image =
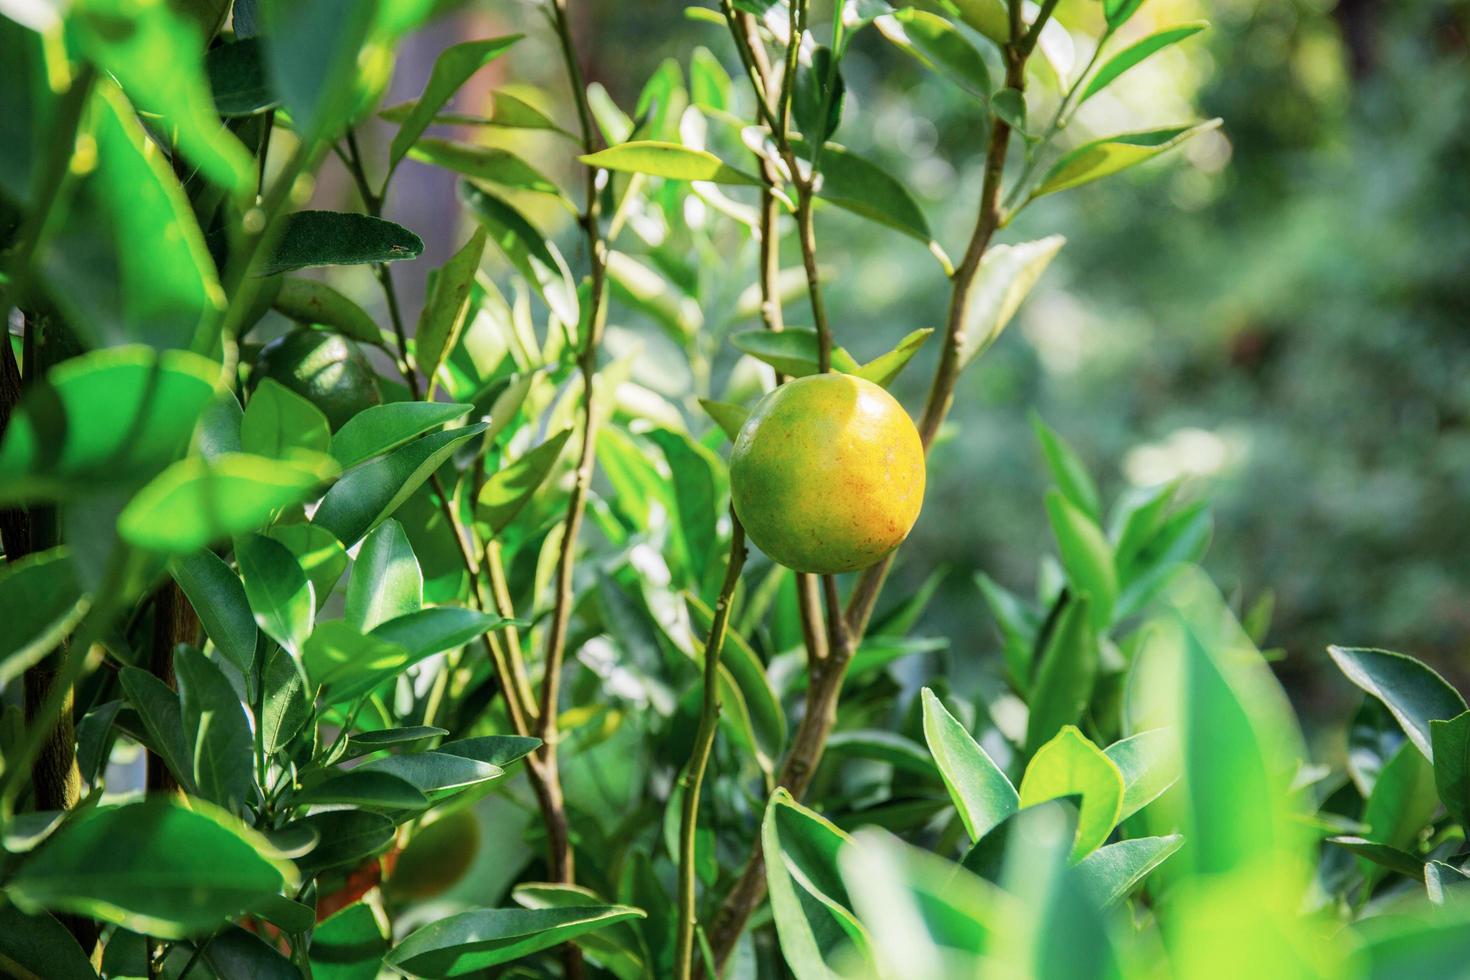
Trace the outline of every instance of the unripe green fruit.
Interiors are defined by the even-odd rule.
[[[271,341],[261,351],[251,378],[252,387],[263,378],[271,378],[316,405],[327,418],[334,432],[357,413],[382,401],[376,377],[362,350],[353,342],[338,334],[315,330],[298,330]]]
[[[387,889],[394,899],[426,899],[442,894],[459,881],[471,865],[478,851],[480,835],[479,823],[471,809],[460,809],[417,831],[399,857],[387,882]]]

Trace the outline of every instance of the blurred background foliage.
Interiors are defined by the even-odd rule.
[[[915,672],[943,671],[957,689],[997,686],[999,640],[973,579],[979,571],[1023,593],[1031,589],[1048,534],[1039,498],[1046,478],[1027,416],[1033,409],[1076,446],[1108,494],[1184,476],[1188,495],[1211,500],[1217,528],[1205,566],[1241,609],[1275,599],[1267,645],[1304,721],[1331,755],[1352,698],[1324,652],[1328,642],[1387,646],[1420,656],[1461,682],[1470,677],[1470,520],[1470,196],[1470,2],[1443,0],[1150,0],[1126,29],[1131,36],[1206,17],[1213,28],[1152,58],[1081,109],[1071,139],[1221,115],[1226,125],[1153,164],[1029,207],[1003,239],[1020,242],[1060,230],[1070,241],[990,356],[962,379],[946,437],[932,457],[927,507],[896,571],[890,601],[914,589],[934,566],[947,570],[922,631],[953,638],[944,662],[915,660]],[[967,97],[866,31],[843,63],[850,105],[835,139],[883,165],[915,190],[941,242],[956,252],[968,234],[985,142]],[[828,207],[817,222],[837,339],[862,360],[883,352],[911,329],[942,324],[949,290],[922,245]],[[528,39],[459,95],[457,108],[480,112],[501,86],[569,125],[572,109],[536,5],[473,6],[418,36],[401,51],[388,103],[416,95],[438,50],[457,39],[525,30]],[[721,28],[682,16],[679,4],[606,0],[577,6],[588,75],[627,111],[659,64],[705,44],[733,75],[737,65]],[[413,307],[426,270],[441,264],[466,232],[450,174],[410,162],[387,214],[425,234],[425,259],[403,277]],[[692,399],[710,392],[657,327],[617,307],[607,343],[613,355],[643,345],[634,379],[684,405],[693,425],[706,426]],[[741,319],[732,301],[754,279],[754,248],[731,237],[721,264],[731,308],[703,310],[705,322],[742,330],[758,325],[753,305]],[[557,135],[481,129],[459,133],[542,161],[568,157]],[[575,225],[546,195],[520,194],[516,203],[557,235],[574,266],[581,258]],[[1080,60],[1102,17],[1096,0],[1062,0],[1056,18],[1077,34]],[[895,391],[914,410],[937,353],[931,344]],[[333,279],[371,309],[376,296],[369,272],[336,270]],[[316,195],[328,207],[352,197],[352,188],[328,170]],[[810,322],[800,297],[786,305],[788,324]]]

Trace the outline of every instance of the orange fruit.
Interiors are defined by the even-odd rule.
[[[760,399],[738,434],[731,457],[730,474],[733,506],[751,541],[775,561],[799,571],[825,574],[856,570],[872,565],[902,543],[920,513],[925,485],[925,460],[921,439],[903,407],[882,387],[852,375],[828,373],[792,380]]]

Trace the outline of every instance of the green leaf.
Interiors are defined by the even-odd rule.
[[[317,804],[346,804],[364,807],[391,809],[418,809],[427,807],[430,801],[413,782],[391,772],[360,767],[352,770],[338,773],[294,795],[293,802],[298,805]]]
[[[896,774],[901,772],[925,778],[932,778],[935,763],[932,754],[921,745],[902,735],[881,729],[854,729],[834,733],[827,741],[826,755],[832,758],[863,758],[893,766]]]
[[[1470,710],[1448,720],[1434,719],[1429,724],[1434,763],[1434,775],[1438,793],[1448,812],[1462,828],[1470,828]]]
[[[423,93],[415,103],[395,135],[390,148],[389,163],[390,174],[432,122],[435,115],[478,70],[499,56],[521,39],[521,34],[504,37],[470,41],[448,47],[438,55]]]
[[[1027,126],[1026,104],[1024,94],[1015,88],[1003,88],[994,93],[991,102],[991,107],[995,115],[1007,123],[1012,129],[1025,134]]]
[[[697,591],[701,588],[706,574],[714,565],[723,549],[719,547],[717,527],[721,509],[722,484],[728,483],[724,464],[715,454],[683,433],[660,428],[649,431],[648,436],[661,450],[670,468],[678,521],[689,585]]]
[[[423,575],[411,545],[401,525],[390,518],[373,530],[363,541],[354,564],[346,595],[344,621],[356,630],[364,633],[389,620],[421,609],[423,605]]]
[[[425,794],[433,794],[434,800],[449,791],[462,789],[504,776],[504,770],[495,765],[478,760],[435,751],[427,751],[392,755],[366,762],[356,768],[354,772],[388,774],[407,782]]]
[[[975,578],[1001,636],[1003,644],[1002,652],[1011,676],[1011,681],[1022,694],[1028,692],[1033,671],[1032,659],[1035,635],[1041,624],[1033,611],[1020,598],[980,572]]]
[[[396,831],[395,823],[386,816],[372,812],[354,809],[341,809],[313,813],[299,822],[318,833],[318,844],[309,852],[295,861],[303,876],[313,877],[325,870],[353,864],[384,849],[393,841]]]
[[[1212,519],[1205,501],[1199,501],[1164,518],[1162,525],[1141,554],[1137,555],[1128,570],[1127,585],[1121,591],[1113,613],[1115,621],[1140,612],[1162,592],[1180,565],[1198,562],[1207,550],[1212,530]]]
[[[59,229],[37,253],[36,260],[46,292],[82,343],[91,348],[141,343],[160,349],[205,349],[213,344],[204,334],[224,307],[224,292],[189,201],[167,161],[140,124],[132,108],[110,81],[102,80],[94,91],[91,115],[96,167],[79,185]]]
[[[743,406],[700,398],[699,403],[704,410],[717,424],[731,441],[737,437],[740,429],[751,412]]]
[[[733,99],[733,82],[717,57],[705,46],[697,46],[691,54],[689,72],[689,82],[690,98],[693,104],[704,109],[722,111],[729,109]]]
[[[578,159],[587,166],[622,172],[639,173],[672,180],[687,181],[707,181],[721,184],[758,186],[762,183],[759,178],[732,167],[710,152],[660,140],[642,140],[621,143]]]
[[[1112,550],[1099,526],[1060,491],[1054,488],[1047,492],[1045,500],[1046,509],[1068,581],[1076,594],[1090,598],[1093,627],[1101,632],[1111,624],[1114,606],[1118,596],[1118,586]]]
[[[1121,841],[1101,847],[1081,861],[1077,867],[1080,877],[1095,903],[1100,906],[1112,905],[1122,900],[1151,872],[1182,846],[1184,841],[1180,835],[1172,834],[1164,836],[1139,838]]]
[[[577,290],[569,268],[559,252],[529,221],[507,202],[469,181],[461,180],[458,185],[461,198],[513,266],[535,288],[562,324],[575,325],[580,322]]]
[[[922,328],[906,335],[892,350],[865,364],[858,370],[857,375],[883,387],[888,387],[933,333],[933,328]]]
[[[191,747],[193,784],[199,795],[231,811],[239,812],[245,804],[254,801],[254,745],[250,724],[243,707],[228,679],[217,665],[192,647],[181,645],[175,650],[174,662],[179,684],[183,732]]]
[[[29,916],[8,905],[0,909],[0,969],[20,980],[96,980],[98,975],[73,935],[59,920],[45,913]]]
[[[1033,428],[1052,476],[1058,488],[1069,501],[1095,522],[1101,521],[1101,502],[1096,486],[1086,468],[1070,446],[1034,412],[1031,419]]]
[[[425,137],[420,139],[408,155],[410,159],[456,173],[469,178],[519,190],[536,192],[560,197],[563,193],[554,181],[515,153],[500,147],[491,147],[478,144]]]
[[[374,628],[369,635],[377,639],[400,645],[412,655],[415,662],[428,656],[462,646],[491,630],[504,628],[511,622],[496,615],[454,606],[438,606],[418,610],[387,621]]]
[[[1329,646],[1328,651],[1337,666],[1350,681],[1385,704],[1409,738],[1430,761],[1434,761],[1430,724],[1434,720],[1449,720],[1467,711],[1465,699],[1433,669],[1412,657],[1384,650]]]
[[[243,453],[231,453],[210,460],[192,456],[170,466],[134,496],[119,516],[118,531],[132,545],[166,554],[192,553],[219,539],[251,531],[266,524],[277,511],[309,499],[322,484],[336,474],[336,466],[328,457],[297,454],[287,460],[271,460]]]
[[[788,328],[779,332],[760,329],[740,332],[732,335],[729,340],[737,349],[770,365],[778,371],[793,377],[803,377],[818,373],[818,345],[816,331],[806,328]],[[847,351],[839,346],[831,349],[831,362],[834,370],[855,375],[861,368]]]
[[[279,101],[271,87],[266,71],[264,46],[258,38],[246,38],[232,43],[220,43],[206,52],[204,63],[217,112],[227,118],[253,115],[276,106]]]
[[[616,298],[652,318],[678,343],[686,343],[701,327],[703,319],[699,306],[681,287],[671,282],[658,272],[620,251],[612,250],[607,255],[607,277]]]
[[[1422,860],[1396,847],[1354,836],[1337,836],[1326,838],[1326,842],[1343,848],[1357,855],[1372,865],[1416,879],[1423,879],[1425,866]],[[1373,870],[1371,877],[1375,879],[1381,876],[1381,872]]]
[[[1099,655],[1097,638],[1089,621],[1090,600],[1085,596],[1078,598],[1067,598],[1053,625],[1036,670],[1027,725],[1026,750],[1028,754],[1036,752],[1061,729],[1080,720],[1091,698],[1098,669]]]
[[[360,75],[359,57],[379,11],[380,0],[320,0],[306,5],[285,0],[260,0],[260,11],[272,84],[285,106],[297,132],[308,138],[334,138],[350,119]]]
[[[917,202],[904,184],[873,163],[834,143],[827,143],[820,160],[821,179],[816,192],[821,199],[850,212],[898,231],[924,244],[940,263],[948,276],[953,271],[950,259],[933,236],[926,218]]]
[[[383,956],[391,946],[390,939],[385,935],[376,915],[369,905],[359,902],[335,913],[316,925],[312,932],[310,954],[313,980],[377,980]]]
[[[486,909],[457,914],[431,922],[405,937],[384,959],[385,964],[412,977],[450,977],[466,975],[571,941],[583,934],[643,916],[643,911],[621,905],[535,909]]]
[[[606,969],[621,980],[638,980],[651,975],[646,960],[647,955],[642,930],[631,922],[624,922],[596,932],[584,934],[578,941],[579,946],[590,961]],[[527,908],[558,908],[606,904],[603,897],[583,886],[545,882],[525,882],[515,886],[511,894],[516,902]]]
[[[363,214],[315,210],[290,213],[270,256],[255,273],[260,276],[269,276],[314,266],[372,264],[414,259],[422,253],[424,242],[413,232],[393,222]]]
[[[226,562],[210,550],[202,549],[191,554],[178,556],[169,563],[169,570],[198,616],[206,635],[223,656],[236,666],[244,676],[250,676],[255,658],[257,631],[245,590],[239,578]]]
[[[290,550],[275,540],[257,533],[236,540],[236,556],[244,586],[256,623],[261,630],[297,658],[302,656],[304,643],[312,631],[315,607],[313,589],[304,571]]]
[[[372,406],[354,415],[333,436],[331,454],[344,470],[399,447],[420,435],[464,416],[473,407],[466,404],[411,401]]]
[[[488,236],[486,230],[480,226],[470,238],[432,277],[429,292],[415,331],[416,357],[418,365],[426,377],[433,379],[458,342],[469,312],[471,291]]]
[[[838,67],[833,64],[832,50],[819,44],[810,51],[810,63],[798,63],[791,103],[791,111],[802,133],[816,145],[821,145],[839,126],[842,114],[845,92],[845,83]],[[822,115],[825,106],[826,114]]]
[[[1142,4],[1143,0],[1103,0],[1103,8],[1106,21],[1110,30],[1116,30],[1129,20]]]
[[[278,647],[272,646],[266,655],[264,667],[261,672],[262,700],[259,723],[262,750],[267,757],[271,756],[279,749],[286,747],[311,719],[313,712],[313,703],[305,689],[301,669],[289,653]]]
[[[1362,835],[1373,842],[1404,851],[1410,851],[1425,826],[1429,824],[1439,804],[1434,768],[1421,752],[1412,744],[1406,742],[1384,766],[1364,806],[1361,819],[1370,829]],[[1366,867],[1365,872],[1371,882],[1376,876]],[[1421,868],[1416,877],[1423,877]]]
[[[1078,100],[1079,105],[1105,88],[1120,76],[1158,51],[1196,34],[1208,27],[1208,22],[1196,21],[1153,33],[1111,57],[1093,77]]]
[[[977,841],[1019,808],[1019,796],[1010,781],[958,720],[949,713],[936,695],[927,686],[922,692],[924,735],[935,763],[972,841]]]
[[[1065,241],[1062,236],[1054,235],[1040,240],[1012,245],[994,245],[988,249],[977,268],[969,288],[961,348],[961,366],[968,365],[987,350],[998,338]]]
[[[1076,839],[1072,851],[1072,861],[1079,861],[1102,845],[1119,821],[1123,806],[1125,786],[1123,776],[1116,764],[1073,726],[1067,724],[1054,738],[1039,749],[1026,768],[1019,790],[1021,806],[1027,807],[1051,800],[1071,796],[1081,796]]]
[[[245,452],[272,458],[284,458],[297,448],[324,453],[330,448],[332,436],[326,417],[314,404],[270,378],[263,378],[255,388],[245,409],[241,427],[241,445]]]
[[[273,301],[273,308],[280,313],[299,322],[323,326],[360,342],[378,346],[383,344],[381,331],[369,315],[350,299],[326,284],[315,280],[296,277],[283,278]]]
[[[502,736],[480,736],[443,743],[435,750],[442,755],[452,755],[487,763],[502,768],[508,767],[542,745],[541,740],[535,737],[506,735]]]
[[[251,904],[296,883],[290,866],[263,856],[270,851],[265,841],[235,821],[198,804],[192,809],[167,800],[154,799],[118,807],[101,807],[81,813],[24,863],[7,885],[7,896],[25,911],[35,912],[43,909],[75,913],[162,938],[177,939],[208,934]]]
[[[285,546],[297,560],[312,586],[316,609],[320,609],[326,602],[348,565],[348,557],[342,546],[331,533],[313,524],[301,523],[282,524],[278,523],[262,533]]]
[[[476,522],[486,525],[492,537],[499,535],[514,519],[542,484],[555,465],[573,429],[566,428],[552,436],[538,446],[528,451],[514,461],[503,466],[486,480],[476,500]]]
[[[390,455],[376,459],[348,471],[326,494],[313,517],[314,523],[330,531],[347,547],[354,545],[372,529],[395,512],[450,456],[458,446],[483,432],[487,427],[485,423],[475,424],[427,435],[396,450]]]
[[[538,109],[522,99],[502,90],[489,93],[489,116],[458,112],[440,111],[433,116],[433,125],[488,126],[549,131],[574,138]],[[418,103],[411,101],[388,107],[380,112],[379,116],[388,121],[401,123],[411,115]]]
[[[1167,730],[1155,729],[1137,734],[1109,745],[1104,751],[1118,767],[1124,778],[1125,792],[1120,822],[1128,818],[1158,797],[1177,781],[1179,770],[1176,739]]]
[[[198,417],[213,400],[220,366],[202,357],[182,351],[155,352],[141,345],[94,351],[66,361],[49,371],[43,384],[29,386],[0,441],[0,501],[10,504],[78,496],[108,487],[128,487],[151,478],[186,451]]]
[[[865,954],[869,943],[866,931],[849,908],[852,904],[838,869],[838,852],[852,840],[833,824],[797,803],[786,790],[778,788],[772,796],[762,822],[761,839],[766,861],[766,876],[783,956],[798,980],[834,980],[838,975],[829,963],[837,952],[850,944]]]
[[[240,427],[243,420],[243,411],[234,391],[219,392],[204,409],[197,420],[190,449],[211,460],[225,453],[241,451],[240,440]]]
[[[193,786],[192,749],[183,725],[181,704],[178,694],[155,676],[140,668],[125,666],[119,672],[119,681],[130,703],[136,711],[151,742],[151,748],[163,761],[182,786],[189,788]]]
[[[84,596],[70,548],[62,546],[6,562],[0,569],[0,622],[7,624],[0,632],[0,685],[6,684],[53,651],[91,605]]]
[[[205,71],[203,52],[207,41],[197,25],[176,13],[167,3],[140,4],[129,0],[81,0],[71,5],[66,21],[67,32],[84,55],[113,76],[139,110],[162,117],[173,144],[215,184],[240,194],[254,187],[255,171],[247,151],[215,114]]]
[[[1092,141],[1070,151],[1057,160],[1035,191],[1030,194],[1031,199],[1073,188],[1106,177],[1155,157],[1198,134],[1218,128],[1222,120],[1214,119],[1197,125],[1123,134]]]
[[[349,737],[348,756],[362,755],[388,748],[410,748],[438,737],[448,734],[447,730],[431,726],[410,726],[406,727],[355,733]]]
[[[732,705],[732,723],[739,724],[738,718],[743,713],[746,718],[758,761],[765,765],[774,765],[781,755],[787,736],[786,720],[780,701],[767,675],[764,663],[739,632],[733,629],[728,632],[721,659],[721,678],[722,694]],[[688,606],[693,624],[700,633],[698,656],[701,665],[703,658],[703,640],[712,626],[714,611],[691,591],[683,594]]]
[[[982,102],[989,100],[992,88],[988,70],[982,56],[956,28],[937,14],[913,8],[904,8],[892,14],[878,17],[873,23],[889,41]]]
[[[299,980],[301,974],[291,961],[272,944],[260,936],[237,925],[230,925],[212,936],[203,949],[201,960],[218,977],[248,977],[254,980]]]
[[[370,691],[384,680],[393,677],[415,661],[401,645],[364,635],[341,621],[328,621],[319,625],[305,644],[303,656],[304,667],[313,687],[324,690],[323,699],[332,704],[344,703]]]

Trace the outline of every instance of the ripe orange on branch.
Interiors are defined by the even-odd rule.
[[[903,542],[919,515],[925,487],[925,455],[918,433],[903,407],[882,387],[853,375],[829,373],[792,380],[764,396],[741,428],[732,451],[730,473],[733,506],[750,539],[772,559],[797,571],[826,574],[857,570],[877,562]]]

